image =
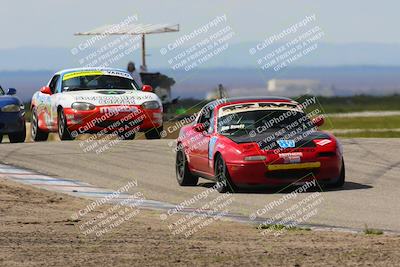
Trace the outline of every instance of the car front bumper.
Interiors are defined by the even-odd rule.
[[[309,160],[305,162],[281,164],[283,163],[265,162],[243,162],[227,163],[227,167],[231,179],[234,184],[244,187],[261,186],[278,186],[294,184],[301,184],[315,179],[320,184],[328,184],[337,180],[340,174],[341,168],[341,156],[336,155],[329,157],[320,157],[313,160]]]
[[[0,112],[0,134],[5,134],[19,132],[23,131],[25,128],[25,123],[24,112]]]
[[[96,106],[96,109],[85,111],[79,111],[69,108],[63,109],[67,120],[67,124],[69,131],[76,131],[80,134],[89,133],[96,133],[102,131],[106,133],[111,133],[117,130],[130,131],[135,129],[138,131],[144,131],[153,128],[161,127],[163,122],[162,113],[162,109],[150,110],[146,110],[139,106],[129,106],[130,111],[123,110],[118,111],[119,106]],[[110,108],[115,108],[116,112],[110,111]],[[107,112],[102,111],[104,107],[107,108]]]

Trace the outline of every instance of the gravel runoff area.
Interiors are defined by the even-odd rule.
[[[185,266],[189,265],[200,266],[242,266],[246,265],[265,266],[342,266],[346,265],[359,266],[398,266],[400,255],[400,237],[395,235],[373,235],[297,230],[288,231],[278,236],[271,232],[264,236],[252,225],[217,220],[191,236],[173,235],[156,211],[141,210],[136,216],[101,236],[90,234],[85,235],[78,226],[81,221],[71,219],[71,215],[88,206],[90,201],[36,189],[0,178],[0,266]],[[110,207],[102,205],[96,212],[91,214],[92,217]]]

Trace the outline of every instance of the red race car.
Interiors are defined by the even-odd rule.
[[[316,180],[318,184],[336,187],[342,187],[345,181],[345,169],[342,148],[338,140],[331,134],[321,131],[316,128],[323,124],[324,118],[319,113],[317,109],[311,113],[316,116],[312,119],[304,112],[305,104],[301,104],[288,98],[278,97],[263,97],[261,98],[236,98],[215,100],[202,108],[193,124],[182,127],[177,141],[176,156],[176,175],[178,183],[182,186],[192,186],[197,184],[199,177],[216,181],[218,192],[234,191],[244,187],[277,186],[296,184],[302,184],[308,181]]]

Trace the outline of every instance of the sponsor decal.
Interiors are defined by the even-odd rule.
[[[123,72],[119,71],[111,70],[105,70],[107,71],[102,71],[104,75],[109,75],[122,77],[130,79],[133,79],[131,75],[128,73]]]
[[[229,125],[223,126],[221,127],[221,131],[231,130],[240,129],[245,129],[245,125],[244,124],[241,124],[237,125]]]
[[[295,147],[295,141],[293,140],[286,140],[280,139],[282,140],[277,140],[278,145],[282,148],[290,148]]]
[[[224,149],[225,147],[226,146],[222,144],[218,144],[217,147],[218,148]]]
[[[118,106],[116,107],[100,107],[100,113],[111,113],[128,112],[136,112],[138,110],[137,107],[127,106]]]
[[[322,146],[326,145],[332,142],[330,139],[325,139],[317,141],[316,142],[317,145]]]
[[[90,76],[103,75],[103,72],[101,71],[81,71],[77,72],[74,72],[65,74],[63,77],[63,81],[71,79],[78,77],[86,76]]]
[[[145,94],[147,95],[142,95],[136,96],[136,99],[139,100],[152,100],[154,99],[153,95],[149,94]]]
[[[303,155],[303,153],[301,152],[295,152],[291,153],[280,153],[279,156],[280,158],[284,159],[284,163],[297,163],[301,162],[301,158]]]
[[[254,111],[257,110],[283,110],[297,112],[302,112],[301,108],[296,105],[299,105],[295,102],[292,103],[288,102],[243,102],[243,103],[224,106],[219,110],[218,117],[220,117],[224,116],[228,114],[235,113],[246,112],[250,110]]]
[[[315,149],[313,148],[295,148],[293,149],[280,149],[279,152],[282,153],[297,152],[310,153],[315,152]],[[269,150],[265,153],[270,154],[276,154],[275,150]]]
[[[131,95],[125,94],[123,95],[95,95],[81,96],[77,96],[75,97],[75,101],[92,101],[97,102],[92,104],[102,105],[134,105],[136,104],[135,97]]]
[[[121,72],[122,71],[106,70],[102,71],[98,70],[91,70],[89,71],[80,71],[68,73],[63,76],[63,81],[75,78],[77,77],[88,76],[106,75],[117,76],[130,79],[133,80],[133,79],[129,73]]]

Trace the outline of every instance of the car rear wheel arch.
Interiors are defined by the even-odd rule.
[[[183,148],[178,147],[176,154],[176,177],[179,185],[184,186],[193,186],[197,185],[199,177],[191,172],[189,168],[187,159],[186,154]]]
[[[212,167],[213,165],[213,170],[215,173],[215,166],[217,157],[222,157],[222,154],[218,151],[214,153],[213,158],[213,162]]]

